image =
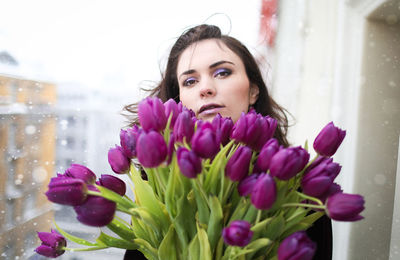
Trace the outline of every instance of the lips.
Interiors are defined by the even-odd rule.
[[[218,104],[212,103],[204,105],[199,109],[198,114],[200,114],[204,112],[211,112],[212,110],[216,110],[223,107],[223,106]]]

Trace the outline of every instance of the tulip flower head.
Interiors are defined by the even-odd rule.
[[[152,98],[148,97],[138,104],[138,115],[140,124],[144,131],[148,131],[152,130],[157,131],[161,131],[165,128],[167,121],[167,117],[166,117],[164,104],[162,102],[159,98]]]
[[[226,244],[233,246],[238,246],[243,247],[247,245],[251,240],[253,233],[250,229],[250,223],[246,221],[242,220],[235,220],[237,221],[232,221],[229,226],[224,228],[222,232],[222,235],[224,240]]]
[[[269,168],[272,157],[278,152],[280,148],[279,145],[278,141],[276,139],[272,138],[265,143],[261,150],[256,162],[255,166],[255,170],[258,172],[266,172]]]
[[[74,209],[77,214],[77,220],[86,225],[98,227],[106,226],[108,224],[113,220],[116,209],[116,203],[99,196],[90,195],[84,203],[80,205],[74,207]],[[99,191],[93,186],[89,186],[88,189],[95,191]]]
[[[299,146],[297,147],[291,147],[279,150],[271,159],[270,166],[269,165],[271,175],[281,180],[288,180],[293,177],[303,169],[306,165],[309,159],[309,153],[305,150]]]
[[[145,167],[151,168],[159,166],[163,162],[164,162],[167,156],[168,151],[167,150],[167,146],[163,137],[160,133],[153,131],[148,132],[140,134],[137,144],[137,157],[140,163]]]
[[[113,171],[118,174],[123,174],[129,171],[130,165],[130,159],[126,156],[122,147],[117,145],[116,144],[115,148],[110,148],[108,152],[108,161]]]
[[[37,232],[38,236],[41,241],[41,245],[35,249],[36,252],[41,255],[52,258],[55,258],[61,255],[65,252],[64,247],[66,247],[67,243],[66,244],[66,239],[55,231],[51,229],[51,232]]]
[[[324,156],[329,157],[333,155],[335,153],[345,137],[346,133],[346,131],[344,131],[334,125],[332,121],[323,128],[314,141],[313,146],[316,152],[321,155]]]
[[[109,189],[121,195],[122,196],[124,196],[126,192],[126,186],[125,182],[118,178],[114,176],[106,174],[102,174],[100,178],[99,177],[98,185],[100,185]]]
[[[364,218],[360,214],[364,209],[364,202],[365,204],[364,198],[360,195],[356,194],[336,193],[329,197],[326,202],[326,210],[327,214],[331,219],[339,221],[358,221]]]
[[[83,204],[86,199],[87,195],[87,185],[82,179],[78,179],[64,176],[51,178],[50,182],[48,186],[48,190],[45,194],[50,201],[60,204],[65,205],[74,206]]]
[[[237,187],[239,195],[242,196],[246,196],[252,193],[254,187],[257,182],[257,180],[259,176],[260,175],[255,173],[246,177],[242,180],[240,182]]]
[[[139,135],[141,131],[138,127],[138,126],[135,125],[131,128],[129,128],[125,130],[121,129],[120,134],[120,143],[124,153],[126,157],[131,158],[135,158],[136,156],[136,146],[138,135]]]
[[[178,105],[173,99],[170,99],[164,103],[165,110],[165,114],[167,119],[171,116],[170,129],[173,129],[177,118],[179,114],[179,110]]]
[[[251,201],[255,208],[262,210],[267,210],[271,208],[276,200],[277,193],[276,188],[276,184],[272,176],[269,174],[262,173],[259,176],[256,183],[255,184],[251,193]]]
[[[177,158],[179,167],[183,175],[184,175],[189,178],[194,178],[201,172],[202,168],[201,162],[201,158],[196,155],[197,154],[192,151],[187,150],[189,149],[183,147],[179,147],[177,151]]]
[[[65,176],[81,179],[87,184],[94,184],[96,179],[96,175],[88,168],[82,165],[78,164],[71,164],[71,165],[65,172]]]
[[[252,155],[252,150],[248,147],[244,146],[240,146],[228,161],[225,170],[225,174],[230,180],[235,181],[239,181],[246,177],[247,176],[249,172],[249,168]]]
[[[183,111],[183,112],[179,114],[176,120],[174,127],[174,134],[175,140],[184,143],[184,139],[188,144],[191,140],[194,132],[194,124],[191,116],[189,112],[190,111]]]
[[[217,140],[217,136],[211,123],[207,122],[205,122],[195,133],[191,141],[192,146],[192,150],[199,156],[203,158],[213,158],[218,152],[220,147],[219,145],[219,141]]]
[[[278,252],[278,260],[312,260],[316,250],[316,244],[312,241],[308,237],[304,231],[300,231],[294,233],[283,240],[279,247]]]

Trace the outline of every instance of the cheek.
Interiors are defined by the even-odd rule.
[[[195,101],[194,97],[196,97],[192,94],[188,93],[190,91],[180,89],[180,93],[179,96],[180,100],[184,106],[188,108],[193,110],[194,109]]]

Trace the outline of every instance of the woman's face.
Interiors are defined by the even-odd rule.
[[[249,106],[255,103],[258,97],[259,88],[255,85],[251,86],[245,70],[244,65],[240,58],[223,43],[214,39],[209,39],[200,41],[189,46],[181,55],[177,67],[177,77],[179,84],[179,92],[180,99],[183,105],[193,110],[198,118],[207,121],[211,121],[219,112],[222,117],[231,117],[234,122],[238,120],[242,112],[248,112]]]

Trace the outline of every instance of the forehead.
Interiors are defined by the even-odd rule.
[[[200,69],[204,66],[208,67],[210,65],[216,62],[221,60],[233,62],[235,65],[244,66],[239,56],[231,50],[221,41],[214,39],[207,39],[194,43],[184,50],[181,55],[178,61],[177,70],[178,74],[190,69]]]

